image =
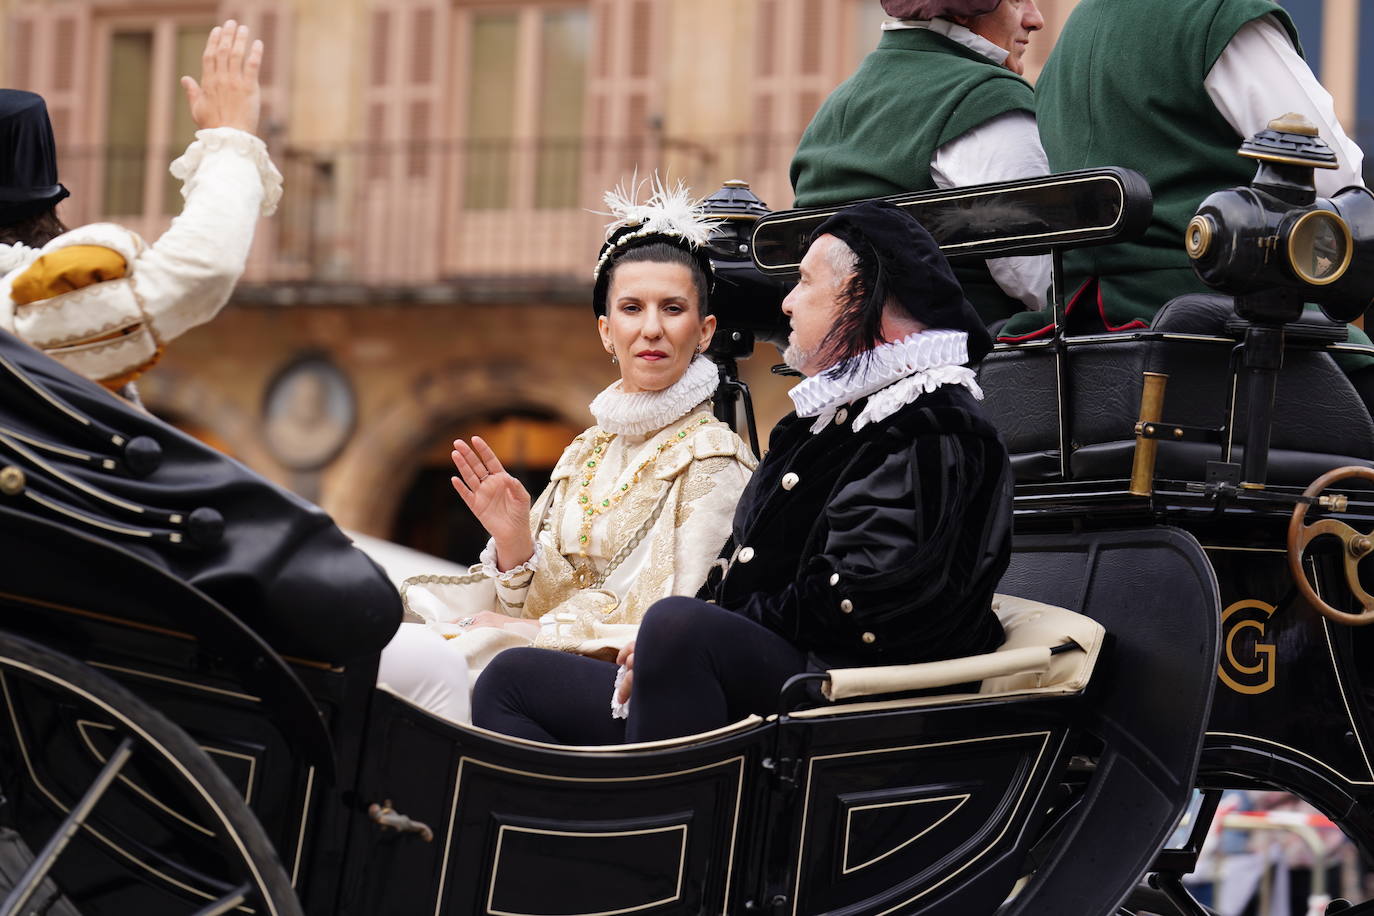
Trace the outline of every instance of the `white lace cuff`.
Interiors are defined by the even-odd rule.
[[[483,573],[501,585],[510,586],[517,586],[524,583],[515,583],[514,580],[528,574],[533,574],[541,557],[542,546],[536,538],[533,554],[525,562],[506,571],[500,571],[496,564],[496,548],[493,539],[489,539],[479,558]]]
[[[617,671],[610,699],[611,717],[617,719],[628,719],[631,698],[627,698],[623,703],[619,699],[619,694],[623,681],[628,674],[628,670],[623,664]]]
[[[189,198],[197,185],[198,173],[204,160],[210,154],[224,149],[241,153],[255,165],[262,183],[263,195],[260,211],[262,216],[271,216],[275,211],[282,195],[282,175],[270,158],[265,143],[255,135],[235,128],[220,127],[196,131],[196,137],[184,154],[170,164],[169,170],[173,177],[183,181],[182,193],[184,198]]]

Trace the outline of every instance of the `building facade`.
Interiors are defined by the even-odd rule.
[[[796,141],[820,102],[876,43],[882,15],[877,0],[0,0],[0,37],[7,85],[39,91],[48,99],[70,197],[60,212],[68,224],[113,219],[156,238],[180,206],[179,188],[165,170],[192,134],[176,77],[195,72],[207,30],[230,15],[248,23],[265,42],[263,135],[287,179],[280,213],[260,225],[248,272],[233,302],[216,321],[181,338],[140,385],[149,407],[324,506],[342,525],[465,560],[480,540],[448,486],[448,448],[454,436],[486,435],[533,488],[541,485],[567,438],[587,424],[586,404],[616,376],[596,338],[590,308],[590,269],[601,239],[600,194],[635,174],[681,177],[702,195],[741,177],[773,208],[791,204],[786,170]],[[1353,0],[1288,0],[1309,52],[1350,132],[1374,148],[1374,54],[1362,63],[1357,48],[1374,46],[1374,5]],[[740,368],[752,387],[762,430],[789,409],[785,381],[768,373],[778,354],[762,345]],[[1076,0],[1041,0],[1048,27],[1033,40],[1028,73],[1033,79]]]

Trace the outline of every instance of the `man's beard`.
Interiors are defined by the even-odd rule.
[[[790,343],[782,355],[784,364],[795,371],[808,374],[804,368],[806,366],[814,366],[820,352],[820,347],[805,349],[794,343]]]

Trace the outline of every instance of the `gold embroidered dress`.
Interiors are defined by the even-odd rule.
[[[431,668],[444,659],[471,684],[496,652],[514,646],[537,646],[613,658],[653,602],[667,596],[696,594],[728,535],[735,505],[756,462],[748,446],[711,412],[710,398],[718,382],[717,366],[699,357],[678,382],[661,392],[623,394],[617,382],[592,401],[591,410],[598,423],[574,439],[556,465],[547,488],[534,503],[530,514],[536,553],[523,565],[502,573],[495,568],[491,544],[468,576],[414,576],[401,588],[407,608],[427,621],[424,637],[416,624],[404,625],[397,643],[434,642],[433,636],[448,637],[443,656],[431,653],[419,663]],[[428,708],[424,690],[395,683],[415,678],[401,666],[414,667],[417,659],[389,645],[378,680]],[[509,630],[487,627],[460,628],[461,619],[490,609],[541,623],[534,640]],[[448,718],[457,717],[449,703]]]

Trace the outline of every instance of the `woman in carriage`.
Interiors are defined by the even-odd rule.
[[[639,188],[605,195],[613,218],[596,266],[593,300],[601,342],[621,377],[589,404],[596,424],[574,439],[556,465],[547,489],[534,501],[481,438],[454,441],[455,489],[492,537],[479,562],[467,576],[418,576],[404,583],[406,606],[428,623],[403,625],[383,655],[378,681],[431,711],[454,721],[468,721],[470,685],[496,653],[510,647],[535,646],[611,660],[630,638],[647,608],[659,598],[696,593],[729,531],[729,519],[756,461],[747,444],[712,413],[712,399],[720,380],[719,367],[704,355],[717,323],[709,308],[713,271],[705,243],[715,225],[680,185],[670,190],[655,180],[652,197],[641,205],[633,200]]]

